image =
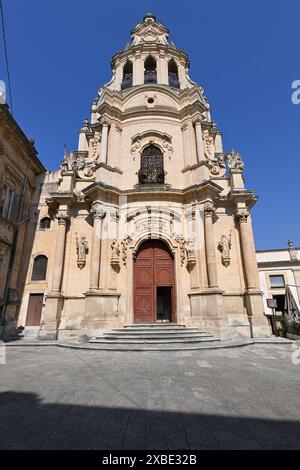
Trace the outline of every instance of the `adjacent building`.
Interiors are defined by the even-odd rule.
[[[35,230],[35,223],[39,201],[39,194],[42,184],[45,169],[39,160],[33,142],[27,138],[11,114],[6,104],[1,103],[0,108],[0,337],[7,337],[17,325],[21,301]]]
[[[257,250],[257,260],[259,272],[260,284],[263,294],[264,311],[268,315],[275,313],[282,316],[285,312],[285,297],[286,287],[288,286],[300,311],[300,248],[294,247],[293,243],[289,240],[287,249],[261,250]],[[275,299],[277,304],[274,313],[267,303],[267,299]]]

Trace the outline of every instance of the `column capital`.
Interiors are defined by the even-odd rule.
[[[213,203],[212,202],[208,202],[204,204],[204,217],[212,217],[215,211],[215,207]]]
[[[98,203],[94,203],[96,204],[93,204],[91,209],[90,212],[94,219],[102,219],[105,217],[106,213],[106,212],[102,206]]]
[[[198,115],[194,117],[192,121],[192,122],[194,126],[198,126],[199,125],[200,127],[203,120],[202,116]]]
[[[56,217],[58,221],[58,225],[65,225],[67,224],[69,220],[69,216],[65,213],[58,213],[56,216]]]
[[[186,122],[182,124],[181,129],[183,131],[185,131],[188,127],[188,123]]]
[[[107,118],[105,117],[104,116],[101,120],[101,123],[102,127],[109,127],[110,124]]]
[[[248,218],[250,214],[248,210],[243,210],[236,213],[236,218],[239,222],[240,224],[242,223],[246,223]]]

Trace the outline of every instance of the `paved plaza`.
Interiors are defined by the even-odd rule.
[[[291,357],[294,350],[291,345],[273,345],[269,344],[219,350],[175,352],[112,352],[77,350],[57,347],[7,347],[7,365],[0,365],[0,449],[8,449],[221,449],[300,449],[300,365],[292,362]]]

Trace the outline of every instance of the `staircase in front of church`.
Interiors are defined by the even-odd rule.
[[[135,350],[149,351],[158,350],[182,350],[205,349],[210,346],[214,345],[220,341],[220,339],[207,332],[198,329],[193,327],[186,327],[182,325],[171,323],[157,323],[153,324],[135,324],[126,326],[123,328],[114,328],[110,331],[104,332],[102,336],[97,336],[88,342],[97,344],[97,349],[110,350],[130,351]]]

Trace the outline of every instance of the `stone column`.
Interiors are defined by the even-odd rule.
[[[61,290],[63,270],[64,259],[65,247],[66,231],[67,223],[69,219],[67,215],[63,213],[60,213],[57,215],[58,225],[55,248],[55,256],[53,270],[53,276],[51,294],[60,294]]]
[[[244,210],[236,215],[239,222],[240,231],[240,235],[242,254],[244,265],[245,270],[246,286],[248,290],[259,290],[258,273],[255,250],[253,244],[251,223],[248,219],[249,215],[249,211]]]
[[[144,83],[144,63],[141,57],[141,52],[136,50],[135,57],[133,64],[133,86],[140,85]]]
[[[57,216],[58,224],[56,239],[54,259],[52,287],[51,292],[47,295],[45,307],[42,312],[41,327],[38,335],[39,339],[48,340],[53,340],[58,338],[58,330],[60,323],[64,302],[64,298],[61,292],[63,273],[64,255],[65,251],[66,229],[69,218],[66,213],[59,212]]]
[[[185,88],[187,80],[186,77],[186,72],[184,63],[180,63],[179,65],[178,63],[178,74],[180,85],[180,89],[181,89]]]
[[[204,209],[204,219],[205,241],[206,257],[208,280],[208,284],[210,288],[218,288],[216,258],[214,233],[212,217],[215,210],[213,203],[206,203]]]
[[[206,161],[205,155],[204,152],[204,146],[203,142],[202,133],[201,122],[199,118],[198,120],[196,120],[194,124],[195,128],[196,140],[197,156],[198,162],[202,161]]]
[[[162,49],[159,53],[159,56],[157,62],[157,83],[160,84],[168,84],[168,66],[164,51]]]
[[[267,319],[264,315],[264,311],[261,291],[259,285],[259,280],[255,249],[252,230],[251,222],[249,218],[249,212],[245,209],[237,212],[236,216],[239,222],[240,240],[245,276],[246,291],[244,296],[246,305],[251,337],[261,337],[270,336],[271,332]]]
[[[90,290],[95,290],[99,289],[100,262],[101,254],[101,245],[102,229],[103,219],[106,213],[100,203],[97,202],[93,204],[91,211],[94,220],[92,240],[91,253],[90,279]]]
[[[108,134],[108,130],[109,126],[107,122],[107,121],[104,120],[102,123],[102,130],[101,143],[100,162],[103,163],[107,163],[107,154]]]

